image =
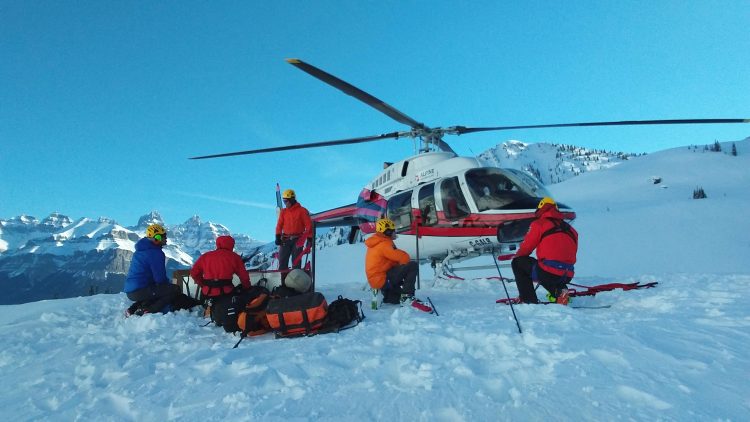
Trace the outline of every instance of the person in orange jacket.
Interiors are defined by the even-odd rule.
[[[308,210],[301,206],[296,200],[296,195],[293,189],[288,189],[283,192],[282,197],[285,207],[280,213],[278,219],[275,232],[276,234],[275,244],[279,246],[278,257],[280,270],[285,270],[289,268],[289,259],[291,256],[293,263],[293,268],[301,268],[301,259],[298,259],[302,252],[306,242],[312,246],[312,222]]]
[[[533,281],[537,281],[549,292],[548,299],[561,304],[568,305],[568,294],[567,283],[574,277],[574,266],[576,260],[578,241],[578,232],[563,220],[563,216],[559,211],[556,203],[552,198],[544,197],[539,203],[535,214],[536,218],[531,224],[529,230],[514,257],[511,264],[519,294],[520,302],[525,303],[539,303],[533,285]],[[536,249],[536,258],[529,256]]]
[[[235,289],[232,281],[234,273],[238,276],[244,289],[249,289],[251,285],[249,276],[241,257],[233,251],[235,241],[232,236],[227,235],[216,237],[216,250],[205,253],[198,258],[191,269],[190,274],[196,284],[200,286],[204,297],[215,297],[229,294]]]
[[[396,248],[393,240],[395,225],[393,221],[387,218],[381,218],[376,223],[376,233],[365,241],[367,249],[365,264],[366,275],[370,286],[376,295],[378,290],[383,293],[383,302],[396,304],[410,302],[414,307],[417,301],[421,306],[421,301],[414,299],[416,278],[418,269],[417,262],[411,261],[407,252]]]

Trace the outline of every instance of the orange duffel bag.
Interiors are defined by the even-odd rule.
[[[276,337],[293,337],[317,334],[325,320],[327,315],[327,304],[326,300],[322,294],[318,292],[311,292],[284,298],[272,299],[269,303],[266,310],[266,316],[269,324],[276,334]]]

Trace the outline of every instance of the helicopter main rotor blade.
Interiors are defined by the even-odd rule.
[[[363,102],[397,121],[414,129],[428,129],[425,125],[406,115],[379,99],[344,81],[316,67],[295,58],[285,59],[290,64],[322,81]]]
[[[668,120],[636,120],[620,121],[598,122],[570,123],[531,125],[503,126],[495,127],[476,127],[472,128],[460,126],[451,127],[446,129],[447,133],[463,134],[490,131],[498,131],[520,129],[555,128],[562,127],[581,127],[604,126],[624,126],[647,125],[695,124],[714,124],[737,123],[750,123],[750,119],[670,119]]]
[[[289,150],[313,148],[328,146],[361,143],[385,139],[413,136],[411,132],[392,132],[383,134],[371,136],[345,139],[340,140],[324,141],[313,143],[283,146],[235,152],[210,155],[194,157],[189,158],[194,160],[203,159],[224,157],[264,153]]]

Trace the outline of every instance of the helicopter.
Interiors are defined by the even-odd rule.
[[[552,196],[537,179],[519,170],[486,166],[474,157],[461,157],[442,139],[446,135],[460,135],[480,132],[546,128],[650,125],[749,123],[750,119],[697,119],[641,120],[478,127],[453,126],[432,128],[412,118],[379,99],[325,71],[296,58],[285,60],[297,68],[353,97],[406,126],[410,129],[376,135],[192,157],[191,159],[205,159],[352,144],[390,139],[409,138],[419,140],[419,153],[394,163],[384,163],[383,170],[362,189],[355,203],[310,215],[316,227],[348,226],[352,228],[348,241],[353,244],[359,230],[365,237],[375,232],[375,222],[383,216],[390,218],[396,225],[395,245],[420,262],[430,262],[437,271],[452,273],[451,263],[486,254],[512,255],[527,232],[541,198]],[[576,219],[575,211],[559,201],[558,206],[566,221]]]

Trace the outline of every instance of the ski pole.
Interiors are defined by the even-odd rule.
[[[427,299],[430,304],[431,308],[432,306],[433,311],[436,316],[439,316],[439,312],[438,314],[437,310],[434,305],[429,296],[428,295]]]
[[[519,333],[520,335],[522,332],[522,330],[514,309],[512,301],[509,296],[509,294],[506,286],[505,279],[502,275],[498,262],[497,262],[500,257],[496,258],[494,252],[493,248],[492,254],[493,258],[493,262],[494,262],[505,291],[507,299],[512,311]],[[506,255],[502,257],[507,257]]]

